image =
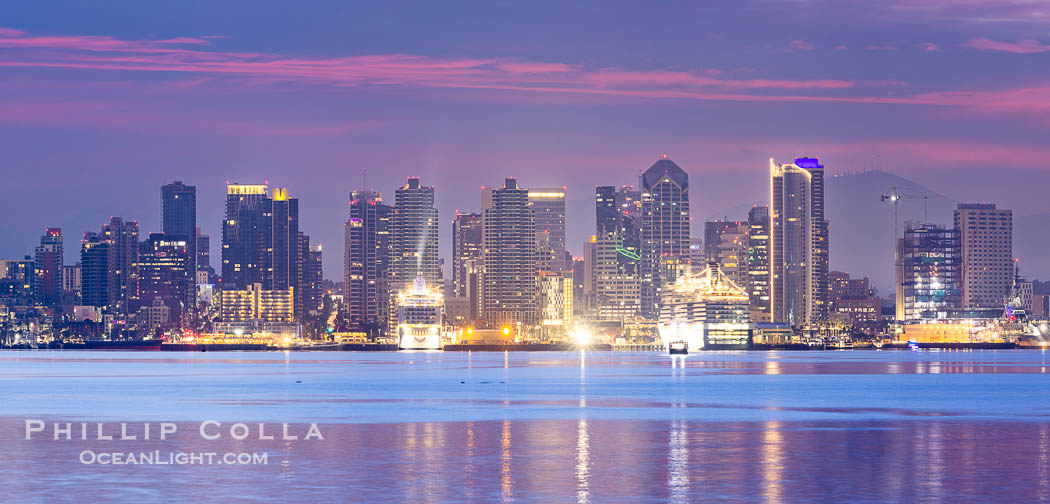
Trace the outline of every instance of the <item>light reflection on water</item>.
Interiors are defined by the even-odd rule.
[[[1046,353],[1035,351],[992,352],[713,352],[677,357],[603,352],[395,354],[294,353],[139,354],[76,352],[0,352],[0,386],[7,418],[0,418],[0,446],[9,462],[0,466],[6,502],[37,502],[57,493],[104,500],[193,500],[203,492],[261,500],[440,502],[574,501],[581,503],[719,500],[758,502],[925,502],[970,501],[1029,502],[1050,500],[1050,384],[1045,376]],[[190,435],[175,442],[135,444],[134,450],[264,450],[273,458],[267,467],[83,467],[75,458],[82,448],[98,449],[97,442],[24,442],[19,436],[24,417],[72,421],[259,421],[322,422],[326,441],[314,444],[297,441],[223,441],[215,445]],[[196,424],[183,424],[179,432],[195,433]]]

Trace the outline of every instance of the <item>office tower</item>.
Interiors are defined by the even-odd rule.
[[[81,303],[86,306],[92,306],[102,308],[109,304],[108,286],[109,256],[109,243],[97,233],[91,232],[85,232],[81,244]]]
[[[453,297],[467,299],[466,318],[471,321],[477,320],[479,313],[480,290],[479,276],[481,269],[482,230],[482,218],[480,213],[469,213],[461,214],[457,212],[453,225],[452,247],[453,261],[452,273],[453,277]]]
[[[197,203],[195,186],[188,186],[179,181],[161,186],[162,216],[162,232],[172,239],[180,237],[185,239],[191,252],[191,271],[195,272],[198,267],[197,246],[197,224],[196,213]]]
[[[125,222],[119,217],[111,217],[110,223],[102,226],[100,238],[108,243],[108,265],[107,292],[109,300],[108,306],[114,313],[126,313],[129,308],[128,302],[133,295],[136,283],[135,270],[139,249],[139,227],[136,221]]]
[[[67,265],[63,266],[63,291],[75,300],[79,298],[82,285],[81,267],[80,263],[73,265]]]
[[[535,236],[538,253],[537,258],[541,271],[559,271],[568,269],[566,250],[566,192],[564,187],[560,188],[528,188],[528,202],[533,211],[535,223]]]
[[[749,294],[751,310],[751,320],[757,322],[771,322],[770,291],[770,268],[769,257],[770,235],[770,222],[769,207],[765,205],[756,205],[748,212],[748,244],[746,261],[747,265],[748,279],[746,284]]]
[[[196,251],[196,268],[200,270],[211,270],[210,259],[210,235],[201,233],[201,229],[197,227],[195,231],[196,241],[195,249]]]
[[[300,233],[300,243],[302,260],[300,290],[301,296],[301,303],[304,313],[319,312],[322,304],[322,286],[323,280],[322,257],[322,245],[311,246],[309,237]]]
[[[225,219],[223,223],[222,252],[222,284],[224,289],[239,290],[247,289],[248,286],[262,281],[260,258],[263,236],[266,232],[267,220],[272,220],[272,216],[268,215],[270,208],[267,185],[255,185],[227,184],[227,193],[225,207]]]
[[[34,294],[40,303],[47,306],[55,306],[60,304],[62,292],[62,267],[64,263],[63,239],[60,228],[47,228],[41,237],[40,243],[35,250],[35,273]]]
[[[389,205],[384,204],[380,193],[368,189],[351,192],[349,214],[345,227],[344,266],[344,297],[345,309],[351,326],[358,330],[367,326],[384,327],[387,321],[389,310],[388,302],[387,275],[390,251],[390,222],[392,210]]]
[[[289,197],[288,190],[283,188],[274,188],[272,198],[263,201],[264,209],[259,257],[260,271],[260,282],[264,290],[284,290],[290,288],[298,288],[299,280],[299,259],[301,251],[300,245],[298,199]]]
[[[573,319],[573,279],[571,271],[565,270],[564,271],[540,272],[540,322],[548,336],[558,334],[563,335],[571,328]]]
[[[572,257],[573,285],[573,308],[574,316],[580,317],[586,314],[586,308],[583,304],[585,286],[588,282],[585,276],[586,268],[584,256]]]
[[[690,238],[689,253],[690,264],[697,265],[701,265],[706,264],[706,257],[704,243],[703,239],[699,238]]]
[[[720,273],[727,276],[737,285],[747,290],[747,282],[749,278],[749,271],[747,265],[747,252],[751,241],[747,222],[718,220],[705,223],[704,255],[707,262],[717,262],[721,268]]]
[[[962,291],[961,244],[958,230],[930,224],[917,225],[909,222],[902,237],[897,240],[896,289],[896,318],[898,322],[926,320],[943,320],[950,317],[949,312],[962,308]]]
[[[642,273],[643,279],[641,297],[643,315],[652,318],[657,318],[661,287],[675,281],[679,268],[689,261],[690,225],[688,174],[665,155],[644,172],[641,178],[642,206],[640,235],[642,250]]]
[[[959,204],[954,213],[955,227],[958,231],[961,245],[962,309],[990,309],[1001,308],[1013,284],[1012,210],[997,209],[995,204]]]
[[[497,327],[519,323],[525,326],[536,325],[539,314],[539,292],[538,265],[536,258],[534,210],[529,205],[527,189],[519,188],[515,178],[507,178],[503,187],[487,189],[483,192],[483,242],[482,257],[483,263],[482,316],[489,325]]]
[[[138,285],[132,311],[152,308],[158,301],[168,308],[168,323],[175,325],[182,320],[182,316],[191,314],[195,297],[195,272],[192,268],[195,251],[192,251],[185,235],[169,235],[165,233],[150,233],[147,239],[141,243],[136,268]]]
[[[793,164],[776,164],[771,158],[771,245],[770,249],[772,320],[800,327],[821,322],[828,318],[828,223],[824,219],[824,169],[816,158],[797,158]]]
[[[624,186],[617,192],[610,186],[598,186],[595,193],[596,213],[596,233],[591,244],[585,248],[593,262],[591,268],[593,287],[593,314],[601,320],[625,321],[639,315],[641,308],[642,258],[639,242],[640,194],[630,186]]]
[[[434,186],[421,186],[419,177],[408,177],[406,184],[396,189],[391,223],[390,244],[391,248],[389,273],[391,293],[396,293],[412,287],[416,277],[422,276],[431,288],[441,289],[443,285],[443,276],[440,271],[438,254],[439,232],[438,212],[434,205]]]
[[[591,235],[588,240],[583,244],[583,253],[582,262],[584,270],[582,277],[583,279],[582,296],[575,298],[575,304],[582,310],[582,314],[591,317],[597,314],[597,293],[596,283],[597,275],[596,271],[597,267],[597,235]]]

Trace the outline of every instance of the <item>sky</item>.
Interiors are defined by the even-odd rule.
[[[31,253],[45,227],[63,227],[69,265],[76,261],[81,233],[96,230],[113,215],[139,221],[142,235],[160,230],[160,186],[176,179],[198,187],[198,224],[212,236],[212,264],[218,267],[225,182],[268,183],[300,198],[301,229],[324,247],[325,278],[341,278],[343,229],[349,192],[366,183],[392,201],[394,188],[411,175],[435,187],[441,219],[441,251],[448,262],[453,213],[480,210],[481,189],[514,175],[524,187],[566,186],[569,197],[568,243],[576,255],[593,229],[593,186],[637,183],[637,176],[665,153],[690,174],[694,229],[723,210],[768,199],[768,158],[786,161],[797,155],[819,156],[831,175],[876,168],[906,177],[956,200],[997,203],[1022,215],[1050,212],[1050,7],[1043,2],[958,0],[659,2],[364,2],[178,1],[42,2],[7,1],[0,19],[0,172],[5,197],[0,202],[0,258]]]

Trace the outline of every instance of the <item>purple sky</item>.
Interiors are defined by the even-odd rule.
[[[463,2],[375,3],[200,2],[8,3],[0,23],[0,135],[5,196],[0,201],[0,258],[30,253],[45,226],[60,226],[66,235],[67,262],[74,263],[80,235],[116,215],[140,221],[143,233],[159,230],[159,185],[177,179],[198,186],[199,224],[213,236],[213,264],[217,265],[224,181],[269,182],[300,197],[304,231],[326,247],[326,278],[339,278],[347,193],[360,185],[362,167],[370,169],[368,183],[392,200],[394,186],[413,174],[436,186],[442,219],[442,252],[447,257],[452,212],[479,210],[481,187],[515,174],[524,186],[567,186],[570,195],[569,244],[574,253],[593,226],[593,185],[630,183],[664,152],[690,173],[695,221],[768,197],[768,159],[816,154],[833,174],[877,167],[917,181],[956,200],[996,202],[1020,215],[1049,212],[1050,101],[1050,10],[1037,1],[909,0],[866,2],[796,0],[722,3],[674,2]]]

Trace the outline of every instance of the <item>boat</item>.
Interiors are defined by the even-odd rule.
[[[681,340],[671,342],[668,346],[669,354],[674,355],[681,355],[688,354],[688,342]]]
[[[424,278],[420,276],[415,279],[412,288],[398,294],[397,324],[398,347],[402,350],[442,350],[441,330],[442,324],[443,299],[440,293],[432,289],[428,289]]]
[[[163,339],[142,339],[140,340],[85,340],[83,348],[89,350],[145,350],[149,351],[156,350],[160,350]]]

